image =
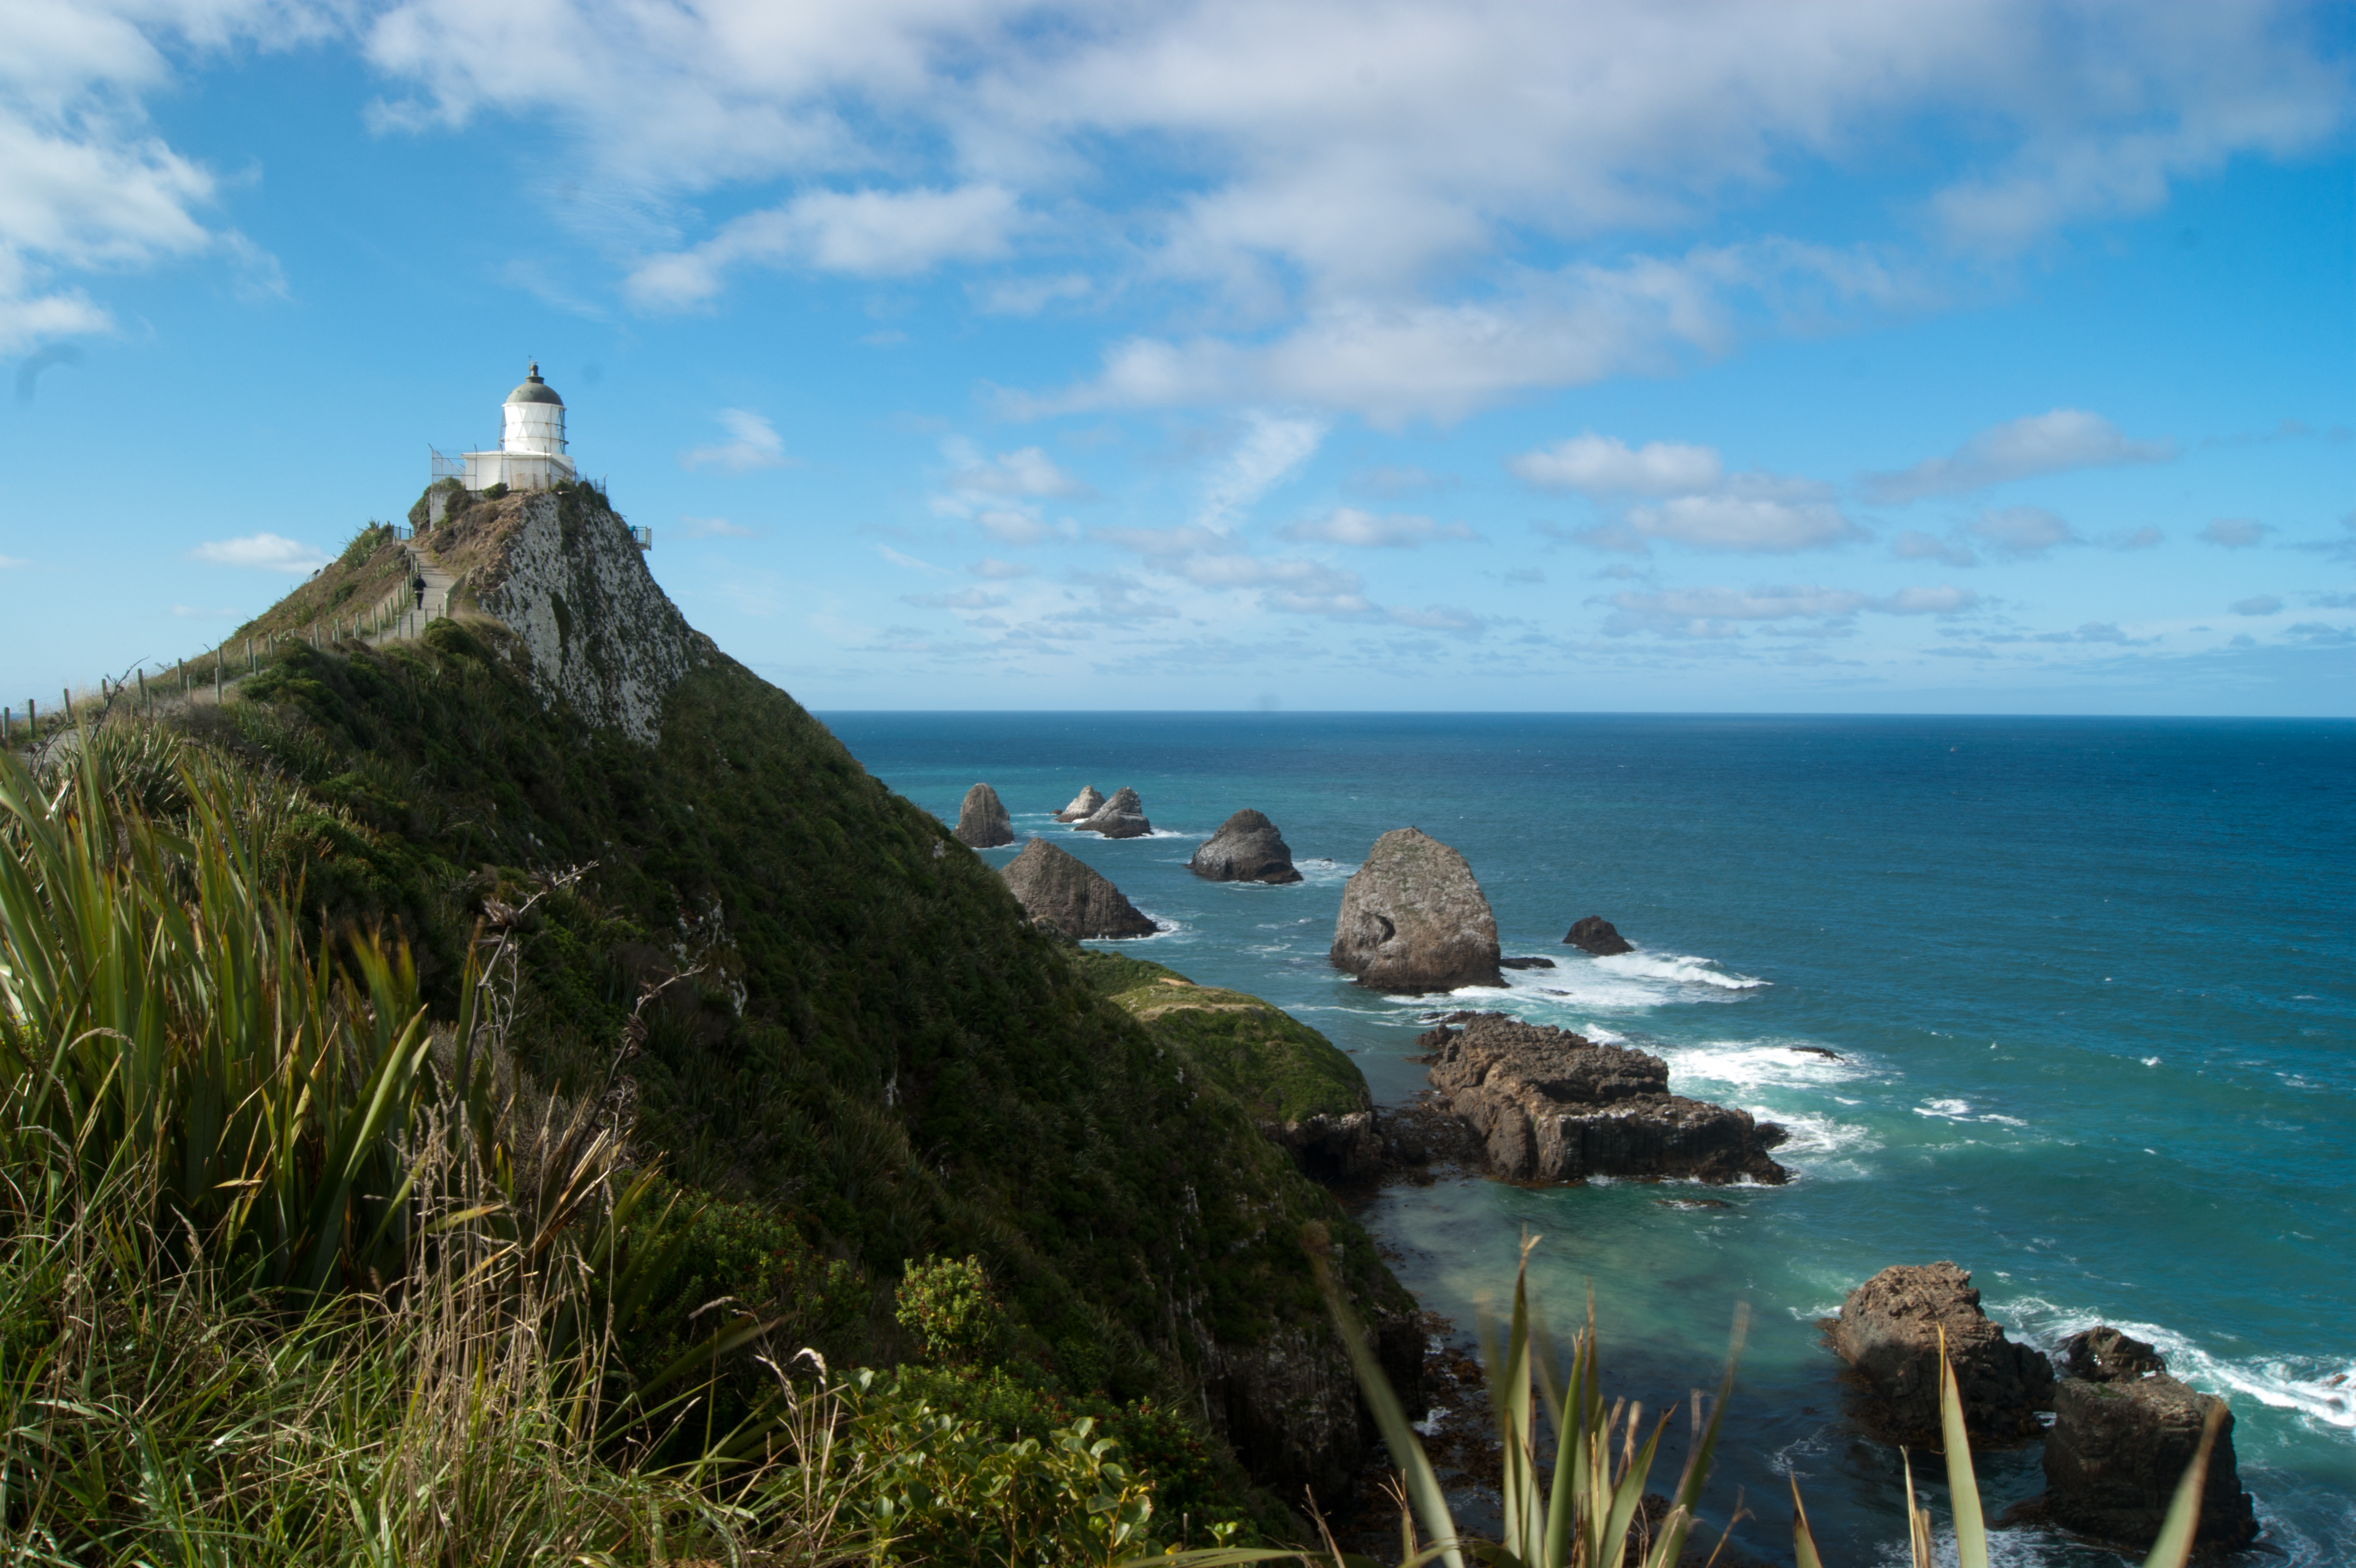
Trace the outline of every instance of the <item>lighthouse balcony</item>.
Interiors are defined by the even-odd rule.
[[[462,481],[466,491],[478,494],[501,485],[510,491],[548,489],[578,478],[571,457],[559,453],[494,450],[462,453]]]

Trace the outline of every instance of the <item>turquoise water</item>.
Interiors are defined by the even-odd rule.
[[[1323,961],[1344,880],[1378,833],[1412,823],[1465,853],[1494,908],[1506,953],[1550,955],[1559,965],[1449,998],[1642,1046],[1668,1059],[1676,1092],[1745,1105],[1794,1129],[1786,1189],[1613,1184],[1535,1192],[1480,1181],[1390,1189],[1365,1216],[1421,1300],[1470,1327],[1484,1295],[1509,1287],[1517,1236],[1542,1233],[1536,1276],[1565,1321],[1593,1283],[1613,1385],[1655,1410],[1715,1377],[1736,1301],[1754,1320],[1711,1501],[1724,1512],[1739,1488],[1759,1515],[1741,1538],[1787,1557],[1788,1476],[1797,1474],[1829,1563],[1903,1561],[1898,1457],[1849,1435],[1814,1321],[1883,1265],[1949,1258],[1971,1270],[1996,1320],[2040,1348],[2098,1319],[2159,1343],[2179,1376],[2232,1399],[2243,1472],[2272,1544],[2288,1563],[2356,1563],[2356,727],[2343,722],[1524,716],[835,714],[826,720],[873,773],[947,820],[977,779],[996,786],[1023,834],[1054,834],[1171,929],[1126,949],[1280,1004],[1355,1054],[1384,1104],[1422,1086],[1411,1043],[1435,1000],[1365,994]],[[1200,838],[1243,805],[1276,819],[1308,880],[1289,889],[1201,883],[1183,866]],[[1116,844],[1061,829],[1051,816],[1085,784],[1139,789],[1156,836]],[[1983,1461],[1983,1486],[1996,1508],[2040,1489],[2034,1452]],[[1640,951],[1599,961],[1558,944],[1574,918],[1610,918]],[[2058,1564],[2116,1560],[2033,1534],[2006,1534],[2006,1561]]]

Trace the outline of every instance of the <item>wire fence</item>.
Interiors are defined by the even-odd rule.
[[[417,587],[424,578],[424,565],[412,553],[402,581],[373,606],[350,615],[327,615],[296,630],[231,640],[192,656],[152,666],[145,661],[119,676],[100,675],[94,687],[61,688],[54,705],[28,696],[21,708],[0,704],[0,746],[16,747],[46,743],[63,732],[123,711],[145,717],[230,700],[240,686],[282,649],[301,644],[320,651],[348,642],[377,644],[417,639],[434,621],[448,616],[460,579],[451,577],[444,586]],[[405,528],[395,537],[406,539]]]

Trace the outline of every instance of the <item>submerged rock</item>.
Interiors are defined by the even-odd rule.
[[[1939,1354],[1941,1329],[1955,1375],[1967,1432],[1975,1447],[2009,1445],[2037,1436],[2042,1428],[2037,1413],[2053,1409],[2054,1378],[2048,1358],[2029,1346],[2008,1342],[2003,1328],[1987,1319],[1968,1273],[1948,1261],[1924,1265],[1896,1265],[1885,1269],[1848,1294],[1837,1318],[1825,1320],[1826,1342],[1854,1371],[1852,1413],[1872,1435],[1888,1443],[1922,1448],[1941,1446]]]
[[[1080,860],[1047,840],[1033,837],[1001,872],[1030,918],[1076,939],[1139,937],[1154,934],[1160,928],[1133,906],[1114,884]]]
[[[1188,867],[1195,875],[1215,880],[1254,880],[1275,884],[1297,883],[1304,880],[1292,864],[1290,851],[1276,826],[1262,813],[1248,808],[1236,812],[1194,853]]]
[[[1625,941],[1612,924],[1599,916],[1590,915],[1575,922],[1563,940],[1563,944],[1579,947],[1593,955],[1611,956],[1633,951],[1632,944]]]
[[[1151,823],[1143,815],[1139,796],[1132,788],[1123,786],[1089,816],[1075,824],[1075,830],[1098,833],[1108,838],[1127,838],[1145,836],[1151,831]]]
[[[1783,1138],[1781,1127],[1756,1123],[1750,1113],[1671,1094],[1664,1060],[1642,1051],[1594,1042],[1560,1029],[1528,1024],[1500,1013],[1466,1017],[1460,1029],[1444,1023],[1418,1038],[1417,1045],[1434,1053],[1429,1079],[1450,1110],[1483,1137],[1490,1173],[1510,1179],[1555,1183],[1601,1176],[1689,1178],[1719,1184],[1744,1178],[1779,1185],[1789,1174],[1765,1152]]]
[[[1091,784],[1086,786],[1065,809],[1055,814],[1055,820],[1067,823],[1082,821],[1100,808],[1104,803],[1104,796]]]
[[[1443,991],[1468,985],[1501,986],[1495,919],[1468,864],[1458,851],[1410,827],[1382,835],[1346,885],[1328,959],[1370,988],[1397,992]]]
[[[954,835],[960,842],[976,848],[998,848],[1013,842],[1010,814],[991,785],[979,782],[969,790],[962,802]]]
[[[2155,1541],[2179,1483],[2196,1454],[2203,1423],[2221,1399],[2191,1390],[2161,1371],[2097,1380],[2070,1376],[2060,1382],[2054,1397],[2055,1424],[2045,1438],[2042,1462],[2047,1486],[2040,1510],[2050,1521],[2101,1540],[2140,1549]],[[2229,1411],[2223,1417],[2205,1477],[2196,1543],[2228,1550],[2246,1545],[2258,1532],[2252,1499],[2241,1487],[2232,1439],[2233,1418]]]
[[[1541,956],[1501,957],[1500,968],[1519,970],[1552,969],[1558,966],[1554,960]]]

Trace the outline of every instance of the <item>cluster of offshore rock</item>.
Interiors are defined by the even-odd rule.
[[[1950,1262],[1888,1267],[1850,1293],[1837,1317],[1823,1322],[1826,1342],[1847,1365],[1849,1414],[1871,1435],[1891,1445],[1940,1447],[1940,1358],[1943,1336],[1972,1446],[2007,1447],[2041,1439],[2046,1492],[2007,1516],[2011,1522],[2046,1521],[2095,1540],[2139,1549],[2155,1541],[2179,1483],[2194,1457],[2205,1421],[2224,1403],[2172,1379],[2156,1348],[2103,1325],[2063,1340],[2060,1376],[2046,1354],[2013,1341],[1986,1316],[1969,1274]],[[2240,1484],[2228,1411],[2222,1423],[2205,1477],[2196,1542],[2215,1549],[2241,1548],[2258,1533],[2254,1504]]]

